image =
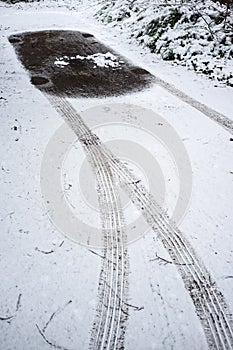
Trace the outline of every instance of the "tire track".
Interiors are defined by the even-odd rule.
[[[120,184],[132,201],[141,212],[149,225],[151,226],[155,233],[159,235],[164,247],[168,252],[172,260],[177,266],[181,276],[194,304],[197,313],[203,326],[210,348],[228,349],[232,349],[233,345],[232,316],[228,308],[223,296],[219,290],[201,261],[197,257],[187,240],[184,236],[169,219],[144,186],[139,183],[137,178],[117,159],[108,151],[104,145],[101,145],[103,151],[106,156],[111,167],[119,177]]]
[[[176,264],[185,286],[192,300],[204,330],[208,344],[211,349],[232,349],[233,345],[232,317],[222,294],[218,289],[215,283],[185,237],[169,219],[151,195],[126,166],[119,161],[101,142],[99,138],[88,129],[78,114],[70,104],[63,99],[60,99],[65,106],[56,108],[60,114],[67,114],[68,122],[77,135],[81,135],[83,139],[92,141],[92,149],[87,148],[95,159],[101,159],[102,165],[97,172],[101,177],[100,172],[105,172],[109,175],[103,182],[103,178],[100,183],[107,188],[101,197],[105,198],[108,194],[110,203],[116,203],[118,198],[111,194],[116,192],[114,186],[114,180],[111,175],[117,176],[120,185],[128,195],[131,200],[141,212],[147,222],[152,228],[155,233],[159,235],[164,247],[168,252],[173,262]],[[106,349],[116,349],[117,343],[118,326],[120,322],[117,323],[117,329],[113,338],[112,333],[116,322],[112,319],[105,322],[104,331],[103,332],[102,320],[99,326],[99,334],[101,329],[102,344],[99,348],[99,337],[95,343],[95,348]],[[111,209],[114,216],[117,211],[114,204]],[[116,309],[113,307],[112,317],[115,317]],[[112,306],[111,302],[108,303],[108,313]],[[114,347],[111,347],[111,339],[114,339]],[[110,336],[110,340],[104,344],[105,339]],[[119,285],[114,276],[115,286]],[[109,301],[112,297],[112,293],[109,292],[111,297],[107,296]],[[115,296],[114,303],[117,301],[115,289]],[[112,256],[116,261],[115,252]],[[117,270],[119,267],[119,262],[117,262]],[[108,189],[109,181],[111,190]],[[118,253],[119,246],[115,249]],[[101,206],[105,203],[100,201]],[[113,279],[109,280],[112,284]],[[105,285],[105,294],[107,295]],[[109,315],[103,318],[109,318]],[[82,138],[79,137],[82,143]]]
[[[47,95],[47,97],[56,109],[67,121],[75,132],[84,149],[96,177],[98,187],[97,191],[101,214],[104,245],[103,260],[98,291],[99,297],[99,302],[97,308],[97,314],[94,322],[91,336],[90,349],[122,349],[124,346],[125,323],[127,319],[127,310],[123,310],[123,299],[125,308],[127,309],[125,302],[127,295],[127,280],[128,260],[126,244],[125,224],[121,207],[120,199],[114,184],[114,179],[111,170],[106,162],[106,158],[98,149],[99,140],[86,126],[81,119],[77,120],[77,113],[64,99]]]
[[[158,85],[170,92],[173,95],[177,97],[194,108],[202,113],[206,116],[218,123],[218,124],[232,134],[233,134],[233,120],[220,113],[200,102],[191,97],[175,87],[175,86],[167,82],[156,76],[154,76],[154,82]]]
[[[101,298],[102,309],[95,344],[93,348],[99,349],[106,348],[110,348],[108,343],[105,347],[106,339],[109,339],[109,342],[111,345],[111,338],[114,332],[113,326],[113,322],[120,320],[120,313],[121,307],[117,303],[119,299],[117,298],[118,292],[120,296],[120,300],[123,298],[122,275],[124,267],[119,267],[119,261],[122,256],[122,250],[123,244],[119,245],[118,238],[113,236],[111,231],[111,247],[107,246],[107,251],[110,251],[111,263],[111,277],[110,281],[106,282],[108,275],[109,268],[104,270],[106,274],[104,282],[104,292],[109,298]],[[108,208],[106,211],[111,213],[112,217],[104,220],[105,224],[107,221],[110,225],[111,230],[114,230],[119,234],[118,226],[123,224],[121,220],[116,221],[119,219],[119,214],[117,219],[116,214],[119,210],[118,208]],[[103,315],[103,306],[107,305],[106,315]],[[112,179],[106,176],[107,184],[111,183]],[[100,169],[100,175],[106,171],[102,166]],[[110,193],[105,193],[106,195],[111,194],[111,189],[109,185],[108,192]],[[113,198],[110,195],[107,200],[112,202]],[[99,184],[103,185],[104,181],[100,178]],[[119,327],[117,323],[116,332],[118,332]],[[96,329],[93,330],[94,336],[96,333]],[[120,288],[118,288],[118,284],[122,284]],[[101,334],[101,324],[103,328],[103,330]],[[110,293],[106,293],[106,289]],[[113,213],[112,209],[115,209]],[[114,340],[115,338],[118,336],[114,336]],[[114,272],[114,267],[115,269],[115,275]],[[111,220],[113,222],[108,222]],[[110,229],[106,227],[106,229]],[[108,260],[109,263],[109,257]]]

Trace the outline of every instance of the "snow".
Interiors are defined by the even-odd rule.
[[[70,64],[68,63],[70,62],[67,62],[62,59],[57,59],[54,63],[55,65],[63,67]]]
[[[93,17],[99,6],[80,2],[78,9],[75,1],[44,1],[40,3],[20,3],[13,6],[1,3],[1,55],[0,59],[1,73],[1,135],[0,139],[1,159],[1,201],[0,224],[2,235],[0,254],[1,287],[0,316],[16,314],[10,323],[1,321],[0,343],[3,349],[49,349],[35,327],[36,323],[41,329],[57,309],[62,308],[47,329],[47,336],[58,344],[69,349],[87,349],[96,306],[96,299],[101,259],[86,248],[65,237],[48,218],[41,196],[40,178],[41,164],[46,146],[63,122],[44,96],[30,84],[30,79],[17,59],[13,48],[6,37],[17,32],[44,29],[71,29],[89,32],[136,64],[174,85],[184,92],[231,118],[232,118],[232,88],[221,86],[180,66],[173,66],[167,62],[162,62],[145,48],[139,46],[133,42],[129,43],[130,27],[123,32],[116,27],[99,23]],[[185,146],[191,162],[193,180],[192,195],[188,210],[180,226],[213,276],[232,310],[233,304],[232,266],[233,262],[232,239],[232,198],[233,188],[231,135],[217,124],[155,83],[150,89],[128,95],[103,99],[68,99],[73,106],[85,116],[92,107],[127,103],[150,109],[165,119],[177,133]],[[130,303],[144,307],[143,311],[130,313],[126,338],[127,349],[152,349],[172,348],[177,349],[207,349],[205,338],[192,304],[174,265],[160,265],[154,260],[156,251],[161,256],[167,257],[158,239],[154,239],[151,230],[144,237],[129,246],[130,266],[129,287]],[[106,143],[128,137],[132,141],[142,146],[155,157],[159,141],[155,138],[146,140],[142,130],[136,131],[128,126],[120,125],[101,125],[94,130]],[[80,165],[76,163],[71,168],[72,153],[67,160],[63,169],[67,176],[64,181],[65,193],[69,191],[67,180],[74,182]],[[166,179],[167,206],[172,210],[180,183],[174,181],[174,186]],[[111,64],[121,64],[113,58],[105,55],[90,58],[94,64],[103,64],[107,67]],[[166,163],[165,150],[160,159],[162,169],[168,169],[170,175],[176,173],[171,159]],[[74,142],[72,152],[76,147],[79,162],[85,157],[81,148]],[[69,64],[69,60],[78,58],[58,57],[55,64]],[[22,294],[21,305],[16,313],[16,306],[18,295]],[[88,222],[92,214],[82,211]],[[78,205],[70,194],[72,204]],[[50,255],[40,251],[52,251]],[[148,3],[141,0],[140,5]],[[69,300],[73,301],[65,307]]]
[[[62,67],[66,66],[64,65],[69,65],[70,61],[75,60],[89,60],[93,61],[94,65],[100,67],[106,67],[104,68],[111,67],[119,67],[121,62],[122,61],[118,61],[118,59],[116,56],[109,52],[105,53],[98,53],[86,56],[82,56],[78,55],[70,57],[65,56],[63,57],[57,58],[55,62],[54,63],[55,65],[59,65]]]
[[[127,31],[129,40],[138,43],[144,47],[148,47],[154,55],[166,60],[172,61],[178,65],[182,65],[199,73],[203,74],[221,84],[226,84],[231,86],[230,80],[233,75],[233,45],[232,36],[233,14],[231,7],[228,12],[228,19],[225,26],[226,5],[220,4],[214,1],[192,1],[179,3],[171,2],[166,3],[158,1],[157,2],[136,0],[128,7],[128,0],[118,2],[100,1],[101,7],[96,13],[96,17],[107,25],[114,27],[118,27],[122,32]]]

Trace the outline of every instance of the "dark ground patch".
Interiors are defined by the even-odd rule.
[[[42,31],[18,34],[10,36],[9,40],[14,47],[22,63],[29,72],[32,84],[36,85],[40,90],[65,96],[75,96],[90,97],[120,95],[132,91],[140,90],[150,85],[152,80],[152,75],[145,70],[130,63],[123,57],[101,43],[91,34],[74,31],[56,31]],[[104,58],[106,65],[116,65],[103,67],[97,65],[91,55],[101,54],[100,60]],[[107,57],[103,57],[107,52],[117,57],[112,59]],[[89,56],[89,59],[84,58]]]

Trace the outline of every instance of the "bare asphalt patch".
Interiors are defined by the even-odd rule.
[[[132,91],[140,90],[150,85],[153,78],[151,74],[145,70],[130,63],[124,58],[110,48],[99,42],[92,34],[75,31],[51,30],[46,31],[30,32],[26,33],[11,35],[9,39],[16,51],[22,63],[29,72],[31,78],[31,82],[41,90],[51,93],[56,93],[63,96],[98,97],[105,96],[120,95]]]

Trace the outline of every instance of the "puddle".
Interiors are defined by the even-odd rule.
[[[31,78],[31,82],[40,90],[65,96],[98,97],[105,96],[120,95],[132,91],[140,90],[150,85],[152,81],[152,75],[144,69],[133,65],[117,53],[97,40],[92,34],[73,31],[50,30],[46,31],[30,32],[13,35],[9,37],[9,41],[14,47],[19,58],[24,66],[28,71]]]

